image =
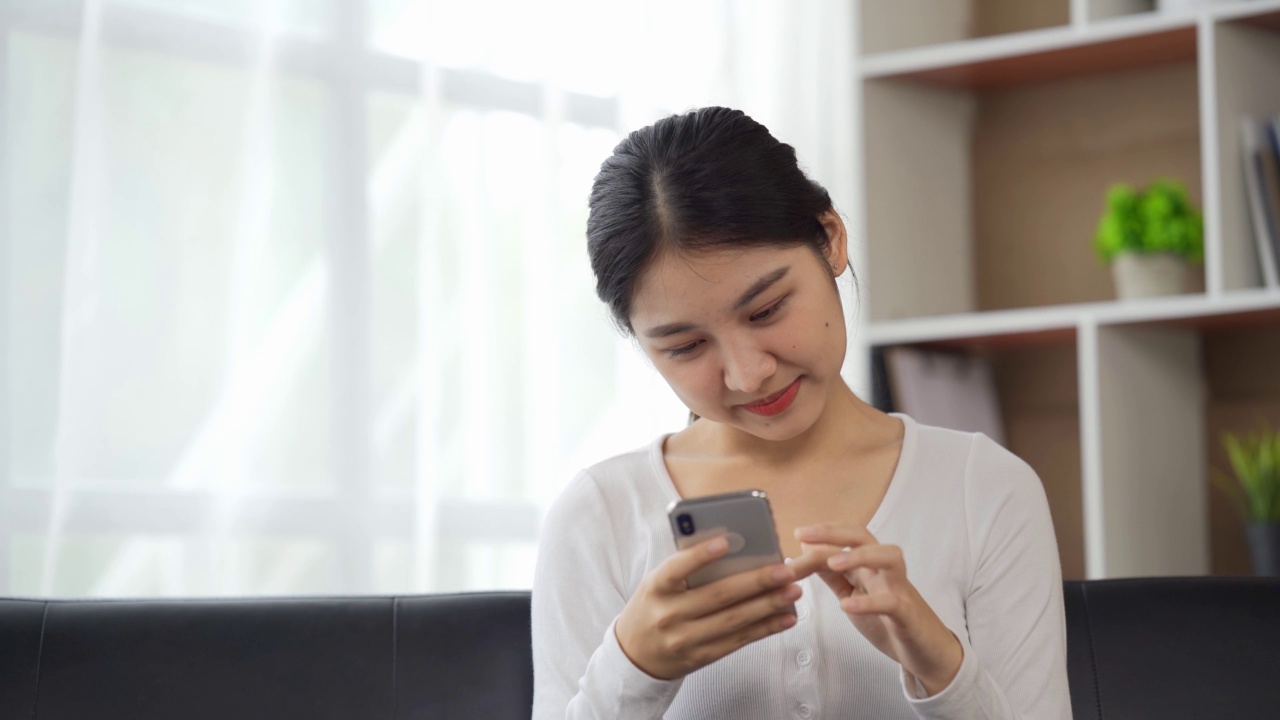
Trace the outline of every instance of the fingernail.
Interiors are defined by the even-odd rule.
[[[797,621],[795,614],[787,613],[782,616],[781,624],[784,629],[789,628],[795,625]]]
[[[728,543],[726,539],[722,537],[715,539],[708,543],[707,548],[708,552],[712,554],[720,554],[728,549]]]
[[[849,564],[849,558],[845,555],[836,555],[828,559],[828,565],[831,570],[842,570],[847,568]]]
[[[799,527],[794,530],[794,536],[799,539],[803,539],[811,535],[814,529],[808,525],[803,527]]]
[[[791,601],[799,599],[802,594],[802,589],[797,585],[792,585],[785,590],[783,596],[786,600]]]
[[[784,582],[792,579],[793,575],[792,571],[786,567],[781,567],[774,570],[772,574],[773,579],[778,582]]]

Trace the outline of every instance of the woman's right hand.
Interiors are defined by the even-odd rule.
[[[708,665],[750,643],[792,627],[797,622],[793,611],[781,611],[802,596],[793,569],[783,564],[772,565],[734,575],[694,589],[687,589],[686,580],[691,574],[725,554],[728,548],[726,540],[721,536],[676,552],[646,575],[616,620],[614,630],[622,650],[639,669],[658,679],[677,679]]]

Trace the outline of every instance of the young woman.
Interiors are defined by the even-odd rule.
[[[534,718],[992,718],[1070,719],[1060,565],[1045,495],[1033,470],[984,436],[924,426],[901,414],[886,415],[859,399],[839,376],[847,340],[836,279],[847,270],[847,233],[826,192],[798,168],[794,150],[738,110],[707,108],[662,120],[627,136],[604,163],[591,193],[587,236],[598,293],[696,418],[686,428],[585,470],[565,489],[546,520],[533,592]],[[670,501],[746,489],[767,492],[787,562],[688,590],[685,578],[728,550],[720,538],[677,552],[665,512]]]

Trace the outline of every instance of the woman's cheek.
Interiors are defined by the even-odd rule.
[[[710,393],[710,389],[707,384],[709,372],[700,367],[704,363],[692,362],[672,362],[665,366],[661,373],[678,398],[694,411],[706,404],[706,399]]]

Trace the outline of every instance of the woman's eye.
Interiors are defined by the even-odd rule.
[[[691,353],[702,343],[701,339],[690,343],[667,351],[670,357],[677,357]]]
[[[758,322],[769,318],[776,314],[781,308],[787,299],[785,297],[764,310],[751,316],[750,319],[751,322]]]

